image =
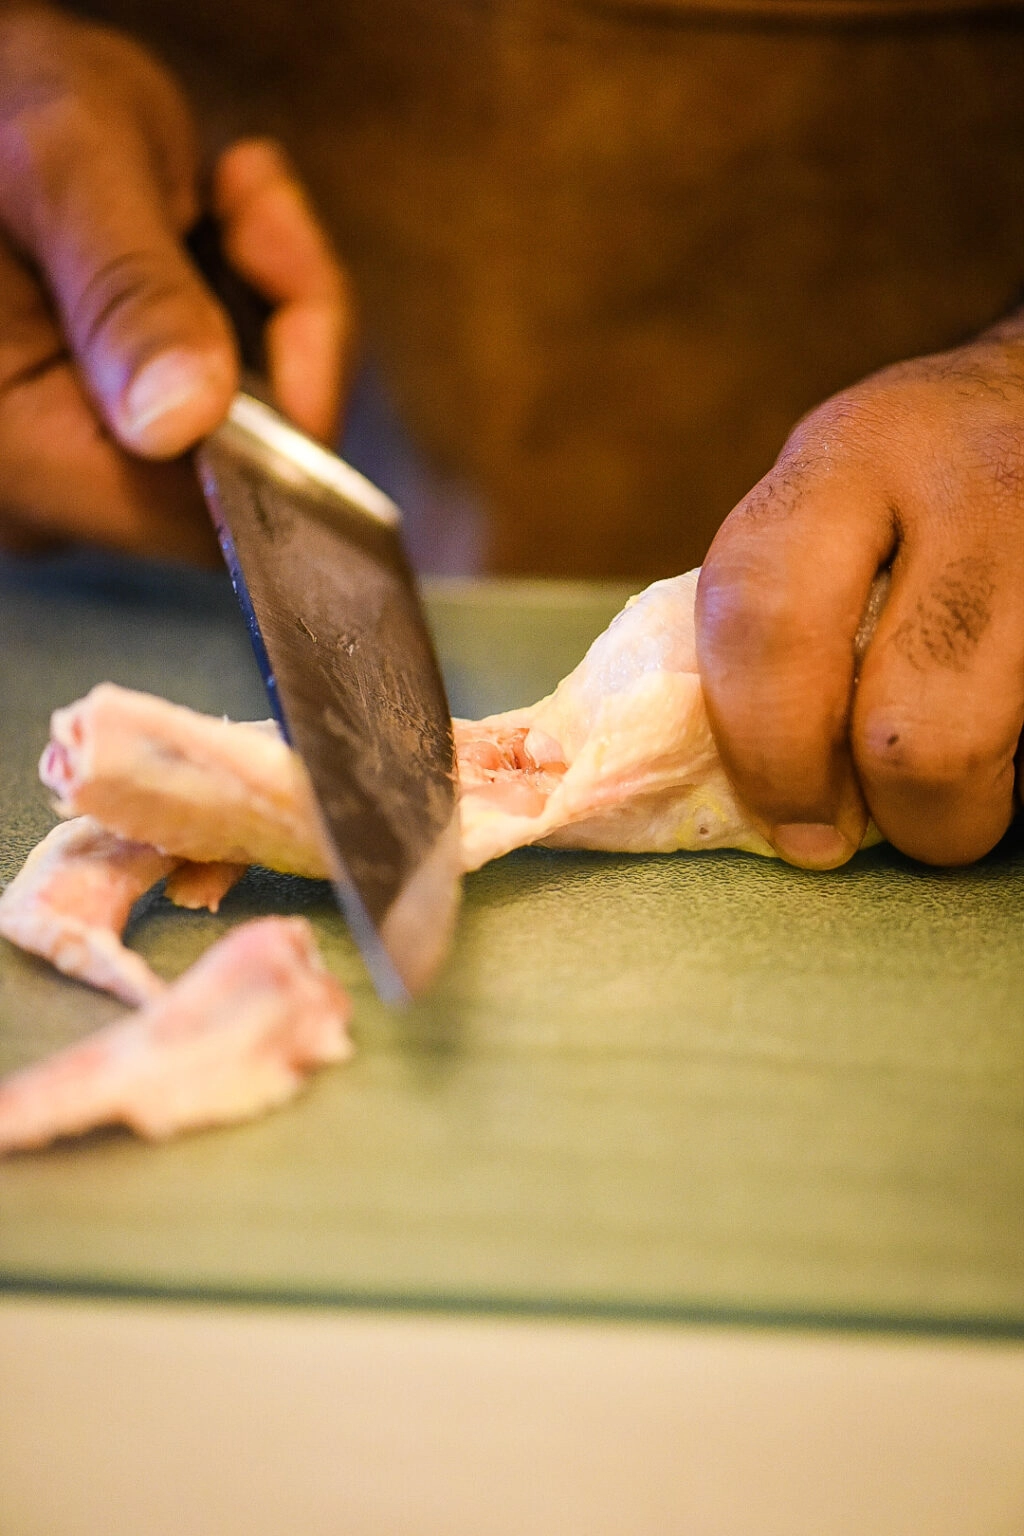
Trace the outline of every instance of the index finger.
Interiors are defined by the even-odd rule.
[[[266,341],[270,376],[278,402],[299,426],[328,441],[335,431],[355,349],[354,307],[346,277],[291,165],[281,149],[271,140],[246,140],[233,145],[219,158],[214,177],[214,210],[223,226],[225,252],[237,270],[278,306],[268,322]]]
[[[854,466],[795,449],[787,453],[722,525],[705,563],[698,586],[696,624],[698,660],[712,728],[728,774],[762,830],[783,858],[806,867],[827,868],[843,863],[860,846],[868,815],[857,781],[848,739],[855,668],[855,639],[873,579],[890,554],[896,536],[888,507]]]

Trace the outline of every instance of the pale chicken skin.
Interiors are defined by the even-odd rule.
[[[463,859],[468,870],[526,843],[628,852],[660,852],[730,847],[771,856],[773,849],[757,832],[725,775],[710,729],[696,662],[693,616],[698,571],[654,584],[629,602],[554,693],[532,706],[475,722],[455,721],[460,774]]]
[[[216,944],[184,975],[137,1012],[0,1082],[0,1153],[39,1148],[60,1137],[75,1136],[102,1125],[124,1124],[148,1139],[163,1139],[189,1129],[245,1120],[292,1099],[312,1069],[346,1059],[353,1049],[346,1029],[351,1008],[347,994],[319,961],[309,926],[303,919],[271,917],[245,923]]]
[[[175,861],[148,845],[124,841],[90,818],[81,817],[54,828],[30,853],[25,864],[0,898],[0,934],[23,949],[43,957],[64,973],[132,1004],[141,1004],[161,994],[164,984],[140,957],[122,945],[121,936],[134,903],[175,867]]]
[[[121,937],[134,904],[165,876],[167,893],[176,904],[192,908],[204,906],[216,911],[224,894],[243,873],[243,867],[220,863],[198,864],[182,862],[145,843],[123,840],[91,817],[79,817],[56,826],[30,853],[25,864],[0,898],[0,934],[23,949],[45,958],[63,973],[136,1006],[158,996],[165,985],[143,960],[122,943]]]

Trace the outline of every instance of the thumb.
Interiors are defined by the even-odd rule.
[[[85,210],[75,237],[66,238],[50,251],[49,273],[68,336],[90,394],[115,435],[125,447],[151,458],[168,458],[184,452],[222,420],[237,384],[237,353],[225,318],[173,233],[162,221],[156,201],[139,194],[106,218]]]
[[[89,123],[86,132],[67,132],[50,155],[49,175],[33,175],[30,185],[9,186],[3,201],[15,200],[17,216],[12,221],[47,280],[83,382],[108,427],[126,448],[150,458],[169,458],[184,452],[221,420],[237,385],[237,356],[227,320],[184,252],[161,190],[149,169],[141,144],[119,145],[116,121],[108,124]]]

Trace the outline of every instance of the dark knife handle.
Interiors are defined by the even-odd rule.
[[[188,233],[185,243],[189,252],[204,278],[226,311],[233,325],[244,371],[259,377],[266,384],[267,362],[265,342],[265,327],[274,307],[230,265],[224,253],[219,223],[211,213],[202,216]]]

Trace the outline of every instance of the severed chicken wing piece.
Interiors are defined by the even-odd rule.
[[[134,903],[178,863],[147,844],[125,841],[86,816],[55,827],[30,853],[22,869],[0,897],[0,934],[21,948],[42,956],[64,973],[113,994],[129,1004],[140,1004],[159,996],[166,985],[139,956],[126,948],[120,938]]]
[[[124,1123],[146,1138],[161,1139],[190,1128],[242,1120],[284,1103],[298,1091],[307,1072],[323,1064],[347,1059],[353,1049],[346,1028],[351,1006],[347,995],[318,959],[309,925],[304,919],[271,917],[245,923],[212,947],[200,961],[144,1008],[37,1064],[0,1081],[0,1153],[44,1146],[58,1137],[76,1135],[100,1125]]]
[[[136,1005],[158,996],[166,986],[140,957],[124,946],[120,939],[134,903],[166,875],[166,893],[179,906],[217,909],[224,894],[244,872],[244,865],[183,863],[145,843],[126,841],[88,817],[79,817],[55,827],[29,855],[22,869],[0,897],[0,934],[21,948],[47,959],[63,973]]]

